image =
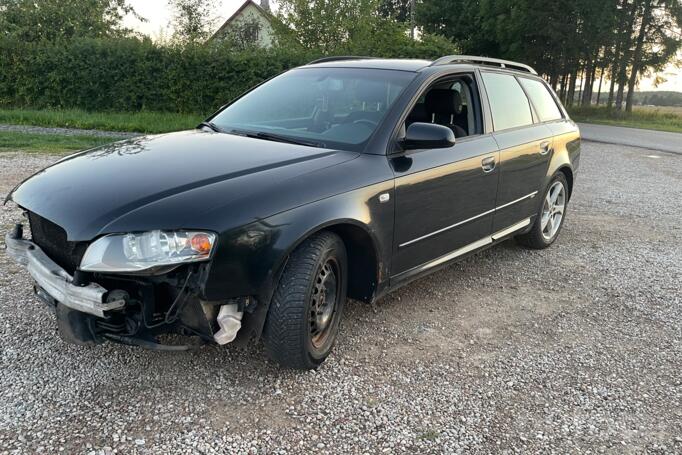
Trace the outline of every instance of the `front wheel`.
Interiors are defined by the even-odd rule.
[[[336,234],[329,232],[321,232],[304,241],[291,255],[270,304],[264,330],[264,337],[266,349],[271,358],[284,367],[308,370],[316,368],[324,361],[331,351],[337,336],[347,290],[347,253],[343,242]]]
[[[558,173],[551,181],[545,192],[543,201],[534,223],[531,229],[528,233],[517,236],[517,241],[521,244],[530,248],[537,249],[543,249],[549,247],[557,238],[564,221],[568,200],[568,187],[566,179],[563,173]]]

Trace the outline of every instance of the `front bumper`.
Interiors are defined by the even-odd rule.
[[[56,301],[71,309],[103,318],[106,311],[121,309],[126,305],[124,300],[105,301],[108,290],[95,283],[79,286],[73,284],[73,277],[46,255],[36,244],[29,240],[23,239],[23,231],[21,225],[18,225],[4,237],[8,255],[17,262],[25,266],[32,277],[40,288]]]

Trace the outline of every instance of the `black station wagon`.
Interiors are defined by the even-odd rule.
[[[27,267],[39,298],[54,309],[60,335],[68,342],[88,345],[107,340],[157,349],[178,350],[197,346],[197,342],[242,343],[263,338],[268,355],[284,366],[310,370],[323,363],[335,343],[346,297],[372,303],[397,287],[460,258],[512,237],[529,248],[546,248],[557,239],[576,178],[580,149],[580,132],[546,82],[532,68],[519,63],[472,56],[447,56],[435,61],[374,59],[350,57],[325,58],[286,72],[254,88],[215,113],[194,130],[130,139],[72,155],[28,178],[8,196],[24,211],[30,231],[18,223],[5,237],[8,254]]]

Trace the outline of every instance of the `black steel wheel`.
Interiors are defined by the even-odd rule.
[[[291,255],[276,290],[269,308],[264,330],[265,345],[269,356],[284,367],[300,369],[313,369],[318,367],[330,354],[337,337],[344,304],[346,299],[347,277],[347,258],[344,243],[336,234],[326,231],[317,234],[303,242]]]
[[[340,273],[338,263],[335,258],[331,257],[320,267],[313,286],[312,299],[310,310],[310,334],[312,346],[317,349],[323,348],[331,333],[331,329],[334,325],[335,320],[338,316],[338,297],[341,292],[340,287],[341,283],[338,278]]]

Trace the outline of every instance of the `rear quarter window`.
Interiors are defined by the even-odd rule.
[[[496,73],[483,72],[482,77],[487,92],[493,120],[494,129],[497,131],[529,125],[533,123],[530,105],[528,99],[520,85],[514,76]]]
[[[519,78],[521,83],[532,103],[541,122],[557,120],[562,118],[562,115],[554,99],[548,90],[548,88],[541,81],[525,78]]]

